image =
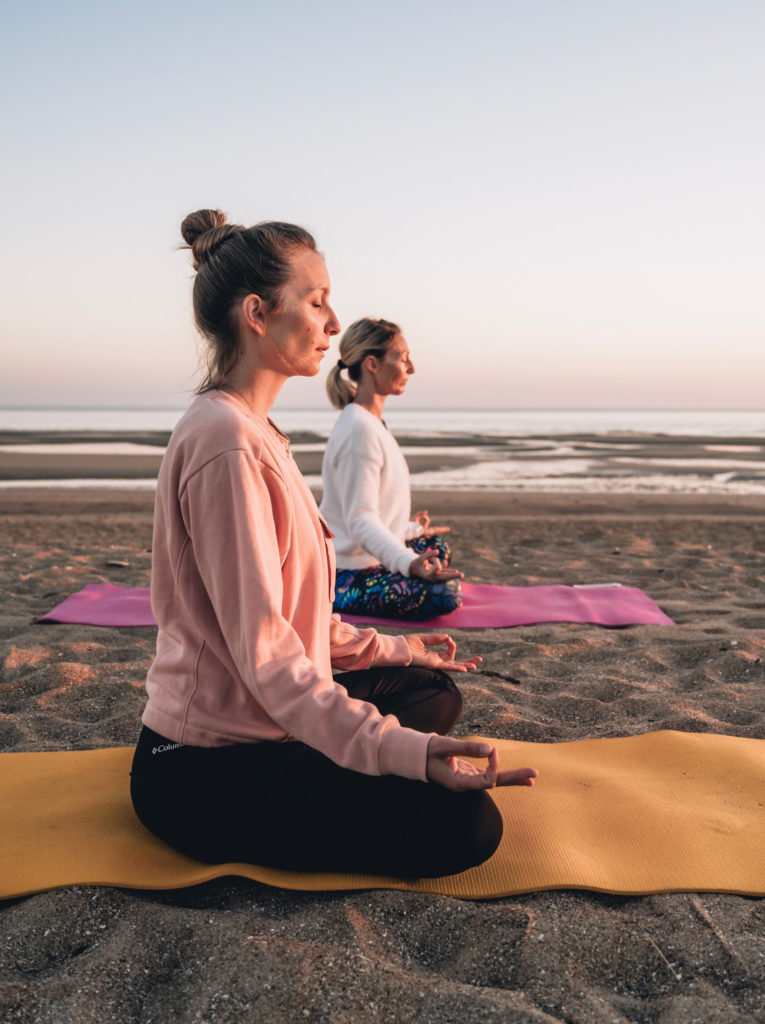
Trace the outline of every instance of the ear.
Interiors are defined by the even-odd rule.
[[[253,294],[249,294],[243,299],[241,305],[241,313],[245,323],[248,327],[256,333],[262,336],[265,332],[266,310],[266,305],[260,296]]]
[[[364,359],[362,365],[366,370],[374,376],[377,374],[380,364],[380,360],[376,356],[369,354]]]

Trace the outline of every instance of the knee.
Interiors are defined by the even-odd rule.
[[[458,715],[461,713],[463,705],[463,698],[460,690],[450,675],[441,669],[434,669],[430,671],[433,677],[433,684],[434,688],[440,689],[444,696],[444,700],[452,706]]]
[[[455,862],[451,873],[467,870],[483,863],[491,857],[499,846],[503,832],[503,824],[501,815],[494,802],[485,792],[472,792],[460,795],[470,798],[464,802],[467,806],[463,813],[463,823],[462,840],[455,850]]]
[[[435,692],[433,698],[439,712],[433,717],[432,731],[445,735],[452,729],[461,716],[463,708],[463,699],[462,694],[458,687],[447,673],[439,669],[420,669],[419,671],[427,672],[429,678],[423,687]]]
[[[445,670],[412,665],[394,670],[406,673],[408,689],[417,690],[430,690],[443,691],[451,694],[461,701],[461,696],[458,688],[449,674]]]
[[[452,551],[448,543],[442,535],[437,535],[433,540],[434,545],[438,551],[441,559],[444,562],[448,565],[450,563]]]
[[[488,860],[496,851],[501,841],[503,833],[503,820],[500,812],[495,803],[486,792],[474,794],[483,798],[475,813],[475,820],[472,831],[472,846],[469,852],[473,862],[470,866],[476,866]]]
[[[461,584],[459,580],[450,580],[444,586],[444,595],[443,599],[444,607],[444,614],[454,611],[461,606],[463,599]]]
[[[407,614],[409,618],[418,621],[426,621],[443,615],[447,615],[456,610],[462,604],[462,592],[459,579],[435,582],[425,581],[418,581],[411,589],[415,597]]]
[[[422,877],[436,877],[460,873],[482,864],[494,854],[500,843],[503,832],[503,821],[500,813],[490,796],[481,790],[451,795],[454,799],[449,820],[448,835],[441,836],[438,855],[432,856],[430,862],[423,870]]]

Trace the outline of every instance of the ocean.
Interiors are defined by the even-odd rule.
[[[418,409],[396,408],[389,402],[385,420],[396,434],[451,435],[543,436],[566,434],[595,434],[617,432],[726,437],[765,437],[765,411],[558,410],[458,409]],[[0,408],[0,431],[171,431],[185,410],[177,408]],[[338,412],[325,406],[317,409],[295,409],[276,405],[272,417],[286,433],[315,433],[322,438],[328,436]]]
[[[427,409],[397,408],[391,403],[385,420],[410,458],[412,488],[483,491],[570,493],[669,493],[765,496],[765,413],[758,411],[698,411]],[[105,443],[79,439],[77,444],[56,444],[52,451],[58,454],[161,454],[162,449],[120,440],[119,434],[171,432],[184,409],[84,409],[0,409],[0,430],[9,442],[13,432],[102,432],[114,435]],[[320,452],[338,414],[332,409],[296,409],[275,407],[273,418],[284,432],[296,438],[295,454]],[[51,454],[48,444],[0,444],[0,489],[35,486],[68,487],[152,488],[155,482],[149,474],[143,479],[95,478],[33,480],[2,479],[2,453]],[[320,475],[305,476],[312,486],[321,486]]]

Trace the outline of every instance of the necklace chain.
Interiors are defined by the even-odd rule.
[[[218,389],[226,392],[239,399],[247,408],[251,414],[257,418],[263,418],[253,408],[242,392],[241,392],[227,384],[223,383],[218,385]],[[272,421],[270,417],[266,416],[266,421],[285,448],[287,456],[291,458],[291,439]]]

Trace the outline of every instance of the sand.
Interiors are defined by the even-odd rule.
[[[571,891],[538,893],[478,903],[399,893],[302,894],[268,888],[242,880],[224,880],[187,890],[158,893],[75,887],[0,904],[0,1020],[31,1022],[176,1022],[409,1021],[679,1024],[765,1020],[765,901],[720,894],[678,894],[633,898]],[[675,628],[642,626],[616,630],[565,624],[455,633],[463,651],[485,657],[480,672],[459,678],[467,706],[456,731],[547,742],[675,729],[762,738],[765,721],[765,521],[760,498],[494,495],[415,494],[415,504],[452,525],[457,562],[471,581],[515,584],[620,582],[643,588],[678,623]],[[151,536],[151,492],[1,491],[0,610],[0,749],[7,751],[78,749],[134,743],[144,701],[142,683],[153,652],[154,630],[32,625],[32,619],[87,582],[148,585]]]

